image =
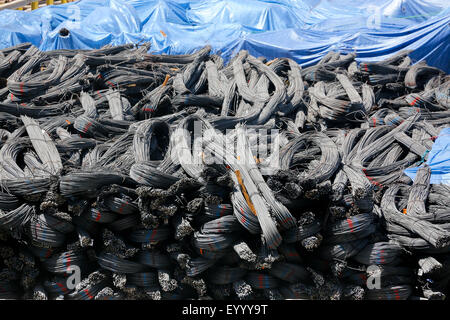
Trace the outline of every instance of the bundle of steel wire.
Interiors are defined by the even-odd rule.
[[[227,63],[207,46],[190,55],[149,55],[150,43],[109,46],[95,50],[58,50],[42,52],[30,44],[0,50],[0,298],[11,299],[370,299],[446,298],[450,277],[450,233],[449,188],[444,184],[430,184],[431,169],[425,165],[437,136],[450,122],[449,75],[422,62],[415,64],[405,51],[378,62],[356,62],[356,55],[331,51],[314,65],[303,68],[295,61],[281,57],[270,61],[241,50]],[[404,168],[420,167],[413,182],[404,172]],[[381,278],[381,286],[371,286],[369,279]],[[79,283],[69,283],[79,269]]]

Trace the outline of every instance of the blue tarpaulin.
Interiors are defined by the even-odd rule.
[[[155,53],[176,54],[190,53],[207,44],[227,59],[241,49],[247,49],[252,55],[269,57],[291,57],[303,65],[308,65],[317,61],[330,50],[339,50],[343,52],[356,52],[359,60],[372,61],[380,60],[400,50],[407,49],[413,50],[411,57],[416,61],[425,60],[430,64],[450,73],[450,61],[448,57],[450,38],[450,17],[449,2],[445,0],[297,0],[109,0],[82,0],[64,5],[47,6],[31,12],[4,10],[0,12],[0,47],[4,48],[24,42],[31,42],[42,50],[67,49],[88,49],[99,48],[107,44],[115,45],[133,42],[151,42],[151,51]],[[71,32],[66,38],[60,35],[59,30],[64,27]]]
[[[433,184],[441,184],[439,183],[450,185],[450,128],[444,128],[440,133],[432,147],[427,159],[426,164],[430,166],[431,170],[431,176],[430,183]],[[419,168],[419,167],[405,169],[405,174],[409,176],[412,179],[414,179]]]

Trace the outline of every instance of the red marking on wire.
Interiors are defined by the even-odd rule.
[[[151,240],[153,240],[157,232],[157,229],[154,229],[151,234],[150,239]]]
[[[23,93],[24,93],[23,88],[24,82],[21,82],[20,85],[20,92]]]
[[[347,221],[350,228],[350,232],[352,233],[354,232],[353,227],[353,221],[349,218],[347,218]]]
[[[67,257],[66,268],[69,272],[69,268],[71,264],[71,258],[69,257]]]
[[[95,221],[99,221],[101,217],[101,213],[98,209],[97,214],[95,220]]]
[[[243,208],[241,208],[241,212],[243,216],[242,215],[241,222],[244,224],[246,224],[246,217],[245,219]]]
[[[67,288],[66,288],[59,282],[56,283],[56,284],[63,292],[67,292],[68,291]]]
[[[128,205],[128,202],[124,202],[126,203],[122,203],[119,209],[119,212],[122,213],[125,205]]]
[[[396,300],[400,300],[400,298],[399,294],[398,289],[394,289],[395,297]]]
[[[92,127],[92,122],[88,122],[85,126],[83,130],[84,133],[86,133],[90,127],[91,125]]]
[[[94,297],[90,294],[88,289],[84,289],[83,291],[85,292],[89,299],[93,299]]]
[[[416,98],[409,104],[412,106],[416,105],[415,104],[419,99],[420,98]]]
[[[371,177],[366,175],[366,176],[370,182],[374,185],[381,187],[382,187],[384,186],[380,183],[374,180],[375,179]]]

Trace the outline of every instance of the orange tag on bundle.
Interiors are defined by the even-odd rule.
[[[276,58],[272,60],[271,60],[266,63],[267,66],[270,66],[273,62],[277,60],[277,58]]]
[[[167,74],[163,83],[162,86],[166,86],[167,85],[169,78],[170,80],[170,75]]]
[[[253,203],[252,203],[245,187],[239,170],[236,170],[235,173],[238,181],[241,187],[242,192],[244,195],[244,197],[249,207],[254,215],[257,216],[256,210],[254,207]]]

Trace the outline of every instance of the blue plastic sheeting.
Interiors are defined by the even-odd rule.
[[[427,21],[415,26],[409,27],[400,31],[390,32],[361,32],[351,33],[340,31],[332,32],[320,31],[320,38],[317,31],[291,29],[252,35],[240,43],[234,48],[232,54],[241,49],[249,50],[253,55],[271,57],[281,56],[293,58],[303,65],[309,65],[318,62],[327,51],[336,50],[343,52],[356,52],[358,61],[379,61],[401,50],[408,49],[414,50],[409,56],[415,61],[426,60],[428,64],[438,67],[449,73],[450,69],[450,61],[449,57],[450,47],[450,17],[449,15]]]
[[[441,184],[439,183],[450,185],[450,128],[446,128],[441,131],[432,148],[429,153],[428,158],[426,164],[430,166],[431,170],[431,178],[430,183],[433,184]],[[419,167],[409,168],[404,171],[410,178],[414,180],[416,174]]]
[[[430,64],[450,73],[450,62],[448,58],[450,13],[449,0],[274,0],[83,0],[63,5],[49,6],[30,12],[11,10],[0,11],[0,49],[24,42],[31,42],[42,50],[67,49],[88,49],[99,48],[107,44],[117,45],[132,42],[151,42],[151,53],[180,54],[190,53],[207,44],[227,59],[241,49],[247,49],[253,55],[271,58],[284,56],[292,58],[304,65],[315,63],[330,50],[340,50],[344,52],[356,52],[359,59],[377,61],[403,49],[413,49],[412,58],[416,61],[425,60]],[[68,37],[60,37],[59,30],[64,27],[71,31]]]

